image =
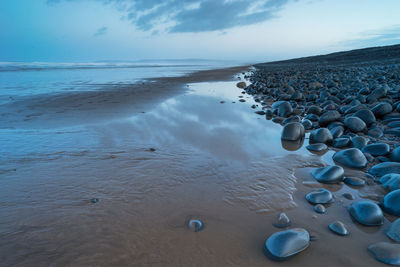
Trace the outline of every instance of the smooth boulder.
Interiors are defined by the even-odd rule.
[[[394,244],[387,242],[379,242],[373,244],[368,247],[368,250],[374,255],[375,259],[386,264],[399,266],[400,264],[400,244]]]
[[[285,124],[282,131],[281,138],[282,140],[293,141],[299,140],[304,138],[305,134],[305,130],[303,125],[301,123],[297,122],[292,122]]]
[[[340,221],[335,221],[328,226],[331,231],[338,235],[343,236],[349,235],[349,232],[344,224]]]
[[[274,260],[281,261],[289,258],[297,254],[306,249],[309,245],[310,240],[310,236],[308,232],[304,229],[300,228],[294,228],[288,230],[277,232],[271,235],[265,242],[263,249],[265,254],[270,258]]]
[[[320,143],[314,143],[316,144],[311,144],[307,146],[306,145],[306,149],[308,149],[310,151],[316,152],[320,152],[328,149],[328,146],[326,144]]]
[[[371,111],[368,109],[360,109],[362,110],[358,110],[354,115],[354,116],[359,118],[364,121],[364,123],[368,126],[369,126],[377,121],[376,120],[375,116],[372,111]]]
[[[335,166],[330,166],[318,168],[314,170],[311,174],[318,182],[330,184],[334,183],[338,183],[342,181],[343,180],[344,170],[342,167],[334,165]]]
[[[315,143],[331,143],[333,139],[333,137],[330,131],[326,128],[320,128],[316,130],[315,130],[312,132],[311,133],[309,139],[310,144]]]
[[[351,168],[365,168],[368,162],[365,156],[359,149],[355,148],[350,148],[338,152],[334,154],[333,159],[335,161],[343,165],[344,166]]]
[[[370,155],[377,156],[382,156],[387,155],[390,151],[390,147],[388,144],[384,143],[373,143],[375,144],[370,144],[365,146],[362,148],[362,152],[372,154]]]
[[[351,131],[354,132],[359,132],[363,131],[366,127],[366,126],[365,122],[358,117],[353,116],[351,117],[347,117],[344,121],[345,126]]]
[[[396,219],[393,223],[392,222],[386,234],[389,238],[399,243],[400,243],[400,219]]]
[[[385,196],[383,200],[383,204],[385,211],[389,213],[390,214],[397,216],[400,216],[400,189],[398,189],[391,192],[386,195]]]
[[[348,208],[348,210],[351,216],[358,222],[363,225],[368,226],[378,226],[383,224],[384,219],[382,211],[380,207],[375,203],[371,201],[357,201],[359,202],[352,203]]]
[[[333,197],[332,193],[329,190],[323,188],[317,189],[316,189],[306,195],[306,200],[312,204],[327,204],[331,202],[332,202]]]
[[[393,191],[399,189],[400,189],[400,174],[393,173],[389,173],[381,177],[379,181],[382,185],[383,187],[389,191]]]
[[[400,163],[396,162],[384,162],[376,165],[369,169],[369,173],[375,176],[376,176],[380,177],[390,173],[399,173],[400,175]]]

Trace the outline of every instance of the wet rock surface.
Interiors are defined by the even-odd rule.
[[[339,163],[344,166],[351,168],[362,168],[366,167],[367,164],[367,160],[365,156],[359,149],[355,148],[351,148],[349,149],[343,150],[338,152],[333,156],[333,160]]]
[[[343,236],[349,235],[349,232],[344,224],[340,221],[336,221],[330,224],[329,225],[329,229],[333,232],[338,235]]]
[[[334,165],[335,166],[331,166],[323,167],[317,169],[312,172],[312,175],[318,182],[330,184],[335,183],[341,182],[343,180],[344,170],[342,167]]]
[[[358,222],[363,225],[370,226],[377,226],[382,225],[384,220],[382,211],[378,205],[371,201],[359,201],[352,204],[348,207],[348,210],[351,216]]]
[[[374,256],[378,261],[391,265],[394,265],[399,266],[400,264],[400,244],[394,244],[387,242],[379,242],[369,246],[368,249]]]
[[[323,188],[317,189],[316,189],[306,195],[306,200],[312,204],[327,204],[331,202],[332,202],[333,197],[332,193],[329,190]]]

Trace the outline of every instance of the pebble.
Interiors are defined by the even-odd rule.
[[[384,210],[388,213],[396,216],[400,216],[400,189],[399,189],[392,191],[384,196],[383,202]]]
[[[343,181],[348,185],[353,186],[361,186],[365,185],[365,180],[362,179],[357,177],[345,177]]]
[[[350,148],[338,152],[334,154],[333,159],[335,161],[339,163],[344,166],[351,168],[362,168],[366,167],[367,163],[368,163],[366,158],[362,152],[359,149],[355,148]]]
[[[188,228],[194,232],[198,232],[202,230],[203,230],[204,226],[204,223],[203,225],[202,221],[195,219],[191,219],[188,224]]]
[[[323,126],[327,126],[330,123],[339,120],[341,116],[339,112],[335,110],[329,110],[321,115],[319,119],[319,125]]]
[[[333,201],[333,197],[332,193],[328,190],[323,188],[318,188],[320,189],[315,189],[306,195],[306,198],[309,203],[314,204],[327,204]]]
[[[400,173],[400,163],[396,162],[382,162],[384,163],[380,163],[372,167],[368,172],[373,175],[376,176],[380,177],[390,173]]]
[[[333,140],[332,146],[336,148],[343,148],[349,145],[350,141],[350,139],[348,138],[337,138]]]
[[[322,214],[326,213],[326,209],[324,205],[320,204],[316,204],[314,207],[314,211],[318,213]]]
[[[365,146],[362,148],[362,152],[372,154],[370,155],[377,156],[382,156],[387,155],[390,151],[390,147],[388,144],[384,143],[373,143],[375,144],[370,144]]]
[[[358,110],[354,115],[354,116],[359,118],[364,121],[364,123],[368,126],[369,126],[377,121],[376,120],[375,116],[372,111],[371,111],[368,109],[360,109],[362,110]]]
[[[305,131],[304,127],[301,123],[297,122],[291,122],[284,125],[281,136],[281,140],[294,141],[301,139],[303,139],[305,135]]]
[[[338,235],[343,236],[349,235],[349,232],[344,224],[340,221],[336,221],[330,224],[329,225],[329,229],[333,232]]]
[[[304,229],[300,228],[294,228],[292,229],[286,230],[274,233],[266,240],[263,249],[264,253],[270,258],[278,261],[285,260],[299,253],[304,250],[309,246],[310,240],[310,236],[308,232]]]
[[[311,173],[312,175],[318,182],[331,184],[332,183],[338,183],[342,181],[343,180],[344,170],[342,167],[334,165],[335,166],[330,166],[318,168]]]
[[[280,213],[278,217],[276,222],[273,225],[278,228],[285,228],[291,225],[291,222],[287,215],[284,213]]]
[[[333,137],[330,131],[326,128],[320,128],[316,130],[315,130],[312,132],[311,133],[309,139],[310,144],[315,143],[328,143],[332,142],[333,138]]]
[[[329,148],[328,147],[326,144],[322,143],[314,143],[316,144],[311,144],[307,146],[306,145],[306,149],[311,150],[309,151],[319,152],[323,151]]]
[[[384,188],[390,191],[394,191],[395,190],[400,189],[400,174],[393,173],[389,173],[381,177],[379,181],[383,186]]]
[[[368,144],[368,139],[364,137],[360,136],[355,136],[351,138],[351,146],[354,148],[363,149],[361,148]]]
[[[359,132],[363,131],[366,127],[366,126],[365,122],[358,117],[353,116],[351,117],[347,117],[344,121],[345,126],[350,130],[354,132]]]
[[[353,195],[350,193],[343,193],[342,196],[347,199],[350,200],[354,200],[355,199]]]
[[[389,103],[385,102],[381,102],[374,106],[371,110],[377,118],[378,117],[382,117],[387,114],[391,112],[392,111],[392,107]]]
[[[384,219],[382,211],[380,207],[375,203],[371,201],[365,200],[361,201],[360,201],[352,203],[348,208],[348,210],[351,216],[358,222],[363,225],[370,226],[378,226],[383,224]]]
[[[400,265],[400,244],[394,244],[387,242],[379,242],[373,244],[368,247],[368,250],[374,255],[375,259],[381,262],[391,265]]]
[[[396,219],[393,223],[392,222],[386,234],[389,238],[399,243],[400,243],[400,219]]]
[[[400,147],[395,147],[397,148],[394,148],[390,156],[391,160],[396,162],[400,162]]]

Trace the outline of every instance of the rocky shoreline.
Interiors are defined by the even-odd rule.
[[[302,146],[307,136],[309,144],[306,148],[312,153],[322,153],[329,149],[334,150],[333,161],[337,164],[316,169],[311,174],[322,186],[307,194],[306,198],[309,203],[315,206],[314,210],[318,213],[324,213],[326,209],[325,205],[332,201],[332,195],[329,190],[322,188],[324,184],[332,184],[343,183],[355,187],[369,186],[379,184],[386,190],[386,194],[378,201],[368,199],[355,201],[346,210],[355,222],[366,227],[378,227],[383,224],[384,216],[396,219],[386,233],[388,237],[387,242],[372,243],[368,249],[378,261],[394,265],[400,265],[400,216],[400,147],[398,142],[400,138],[400,45],[387,47],[371,48],[333,54],[258,65],[248,78],[252,83],[248,86],[238,82],[238,87],[243,88],[246,93],[252,95],[263,109],[257,113],[276,123],[280,123],[283,127],[281,139],[290,149],[296,150]],[[305,229],[295,228],[275,233],[268,238],[264,247],[265,254],[274,260],[283,260],[296,254],[307,248],[311,238]],[[336,221],[329,225],[329,229],[335,233],[344,236],[348,234],[345,223]],[[357,169],[365,172],[365,177],[346,177],[343,169]],[[350,193],[346,198],[355,199]]]

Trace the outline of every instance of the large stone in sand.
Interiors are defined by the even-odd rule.
[[[384,162],[376,165],[369,169],[369,173],[375,176],[381,177],[382,176],[391,173],[396,173],[400,174],[400,163],[398,162]]]
[[[346,149],[338,152],[334,154],[333,159],[335,161],[343,165],[344,166],[351,168],[361,168],[366,167],[367,163],[368,163],[366,158],[365,156],[359,149],[355,148],[349,148],[351,149]]]
[[[305,134],[305,130],[303,125],[301,123],[297,122],[290,122],[292,123],[287,123],[283,128],[281,136],[281,140],[294,141],[304,138]]]
[[[312,176],[318,181],[322,183],[332,184],[333,183],[338,183],[342,181],[343,179],[344,171],[342,167],[334,165],[335,166],[330,166],[318,168],[312,172]]]
[[[357,201],[359,202],[352,203],[348,208],[348,210],[350,214],[355,220],[361,224],[368,226],[378,226],[383,224],[384,219],[382,211],[380,207],[375,203],[371,201]]]
[[[387,242],[379,242],[373,244],[368,247],[368,250],[374,255],[375,259],[386,264],[399,266],[400,264],[400,244],[394,244]]]

